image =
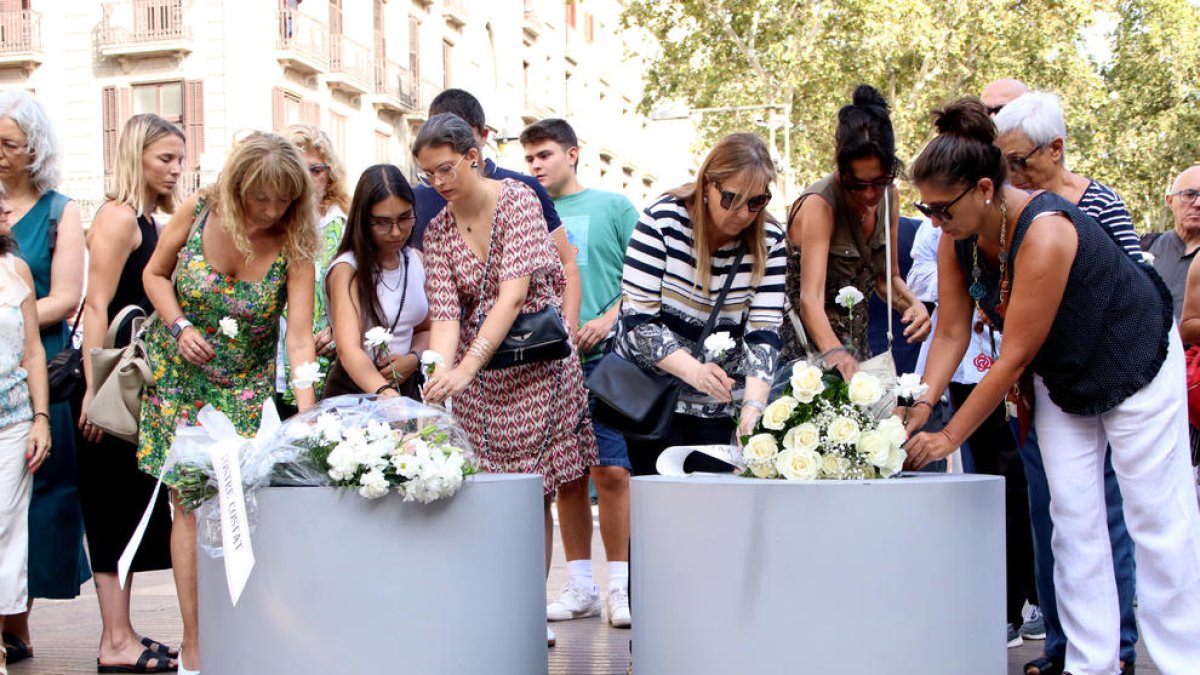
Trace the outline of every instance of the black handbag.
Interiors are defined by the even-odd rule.
[[[47,373],[50,404],[71,400],[84,385],[84,373],[82,363],[82,350],[73,346],[73,342],[80,322],[84,304],[81,302],[74,319],[73,325],[65,347],[47,363]]]
[[[651,441],[663,440],[669,433],[679,395],[679,381],[674,375],[649,371],[611,349],[610,343],[610,351],[602,358],[586,381],[586,386],[597,399],[593,415],[594,420],[613,428],[632,440]],[[703,343],[711,333],[744,256],[744,247],[739,253],[702,331],[691,352],[693,357],[699,358],[703,349]]]
[[[484,369],[495,370],[544,361],[556,361],[570,356],[571,350],[565,322],[557,307],[548,306],[539,311],[519,314]],[[489,276],[491,255],[495,240],[495,230],[493,226],[485,263],[483,286],[487,288]],[[485,319],[485,315],[481,313],[476,328],[477,335]],[[480,297],[486,297],[485,289]]]

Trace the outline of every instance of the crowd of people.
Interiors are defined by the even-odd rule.
[[[603,614],[614,627],[629,627],[629,476],[654,474],[657,457],[670,445],[736,444],[764,412],[777,371],[793,359],[810,359],[849,379],[871,358],[891,351],[922,374],[929,390],[906,408],[908,468],[943,471],[957,449],[967,469],[1006,477],[1008,640],[1045,639],[1044,653],[1024,666],[1025,675],[1134,673],[1139,629],[1162,673],[1191,673],[1200,662],[1200,524],[1187,413],[1183,345],[1200,341],[1200,168],[1184,171],[1167,190],[1176,228],[1142,248],[1118,193],[1067,168],[1067,131],[1059,98],[1006,79],[935,111],[935,135],[907,170],[897,151],[886,99],[865,84],[837,114],[832,172],[806,189],[778,223],[768,212],[777,171],[766,143],[754,133],[734,133],[711,147],[694,177],[640,210],[620,194],[585,187],[577,171],[581,148],[568,120],[542,119],[521,133],[528,175],[500,167],[483,155],[489,134],[481,103],[465,90],[449,89],[434,98],[412,149],[418,177],[384,163],[363,170],[354,187],[326,134],[308,125],[238,137],[215,184],[181,199],[185,135],[158,115],[134,115],[121,130],[110,187],[85,236],[77,204],[59,193],[56,141],[44,108],[25,91],[0,94],[0,337],[8,347],[0,351],[0,666],[34,656],[28,618],[35,598],[71,598],[93,574],[103,623],[96,663],[100,672],[199,672],[196,521],[174,493],[161,492],[125,580],[117,564],[160,480],[170,488],[180,480],[167,460],[176,430],[212,404],[247,437],[257,432],[265,400],[293,412],[340,394],[401,395],[452,408],[485,471],[542,475],[547,574],[554,542],[551,504],[556,504],[569,581],[546,610],[550,623]],[[88,419],[96,386],[89,351],[128,344],[139,329],[156,384],[144,391],[136,443],[107,434]],[[659,428],[634,430],[589,396],[587,383],[609,356],[678,387]],[[141,634],[130,622],[132,573],[173,569],[184,630],[177,648]],[[68,348],[82,334],[84,385],[53,404],[46,362]],[[593,575],[590,485],[595,487],[609,583],[603,598]],[[890,301],[882,313],[848,312],[836,298],[846,287]],[[505,341],[517,323],[560,351],[509,349]],[[925,221],[903,217],[898,182],[908,171]],[[734,468],[707,455],[692,455],[685,469],[727,472]],[[733,347],[712,354],[701,343],[715,331],[729,334]],[[324,381],[292,378],[298,364],[321,363]],[[382,327],[391,337],[382,349],[364,346],[364,335]],[[426,350],[441,357],[427,379],[419,371]]]

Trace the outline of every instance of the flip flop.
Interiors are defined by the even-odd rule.
[[[176,659],[179,657],[179,650],[153,639],[149,637],[142,637],[140,643],[146,648],[152,651],[168,656],[169,658]]]
[[[145,648],[135,665],[103,665],[97,658],[97,673],[147,673],[176,672],[178,668],[176,664],[172,664],[170,658],[165,655]],[[154,660],[154,666],[149,665]]]
[[[7,664],[10,665],[33,657],[33,652],[29,645],[14,634],[9,632],[3,632],[0,636],[7,651]]]

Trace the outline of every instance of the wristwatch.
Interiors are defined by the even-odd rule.
[[[169,331],[173,339],[178,339],[183,330],[193,325],[183,316],[181,316],[169,325]]]

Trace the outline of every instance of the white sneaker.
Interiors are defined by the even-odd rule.
[[[618,588],[614,589],[610,589],[607,596],[607,606],[608,620],[613,627],[624,628],[630,627],[631,623],[631,615],[627,590],[623,588]]]
[[[549,621],[561,621],[600,615],[600,600],[598,592],[594,588],[586,588],[569,580],[562,590],[557,600],[547,605],[547,617]]]
[[[554,647],[556,643],[556,635],[554,631],[547,625],[547,641],[548,647]]]

